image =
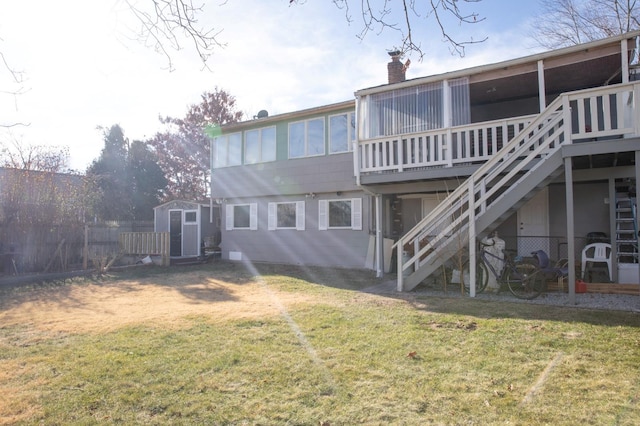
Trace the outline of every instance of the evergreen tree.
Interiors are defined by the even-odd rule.
[[[143,141],[134,141],[130,146],[127,164],[132,186],[132,215],[135,220],[153,220],[153,208],[159,204],[162,198],[163,194],[168,182],[162,170],[158,164],[155,154],[149,150],[148,146]]]
[[[104,147],[99,158],[93,162],[87,171],[87,175],[94,180],[99,191],[95,210],[102,220],[149,220],[153,218],[153,207],[159,204],[161,195],[166,187],[167,181],[158,165],[154,155],[143,142],[135,141],[130,145],[119,125],[114,125],[104,132]]]

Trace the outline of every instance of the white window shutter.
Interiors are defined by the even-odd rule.
[[[327,230],[328,228],[328,201],[326,200],[319,200],[318,203],[319,214],[318,221],[318,226],[319,230]]]
[[[274,230],[276,229],[277,219],[276,213],[277,209],[277,204],[275,203],[268,203],[268,230]]]
[[[250,205],[250,230],[257,230],[258,228],[258,222],[257,203],[253,203],[251,204]]]
[[[299,230],[305,230],[305,202],[303,201],[299,201],[297,202],[296,203],[296,229]]]
[[[362,198],[355,198],[351,200],[351,215],[352,215],[351,219],[352,229],[355,230],[362,230]]]
[[[229,231],[233,229],[234,221],[234,206],[230,204],[226,204],[226,214],[225,227],[227,231]]]

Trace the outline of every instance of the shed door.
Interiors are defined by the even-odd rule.
[[[182,256],[182,210],[173,210],[169,212],[170,218],[170,256]]]
[[[199,216],[197,210],[184,210],[183,227],[182,250],[182,256],[197,256],[199,252],[200,243],[199,245]]]

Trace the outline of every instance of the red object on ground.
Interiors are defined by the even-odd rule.
[[[587,287],[586,283],[582,280],[576,280],[575,291],[577,293],[586,293],[587,291]]]

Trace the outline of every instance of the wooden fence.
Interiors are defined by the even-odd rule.
[[[161,256],[163,266],[169,266],[170,262],[170,236],[169,232],[123,232],[119,234],[119,244],[121,252],[128,255],[148,255]]]
[[[47,224],[23,226],[16,224],[10,227],[0,227],[0,275],[19,275],[29,273],[62,272],[95,267],[113,258],[123,252],[120,246],[119,238],[122,233],[153,233],[153,222],[145,222],[108,222],[84,224],[80,223],[52,226]],[[130,254],[156,254],[150,252],[138,253]]]

